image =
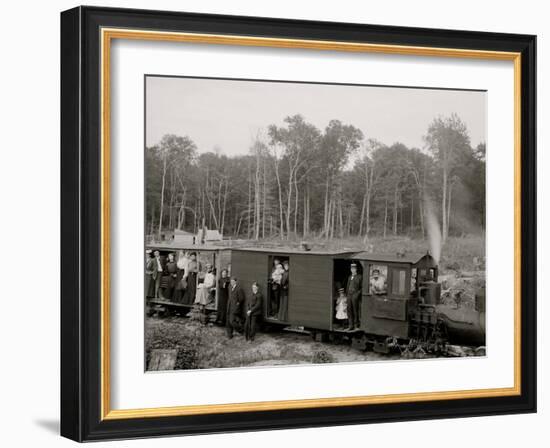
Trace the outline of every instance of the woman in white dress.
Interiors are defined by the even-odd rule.
[[[348,316],[347,311],[347,298],[345,294],[345,288],[339,288],[338,291],[339,295],[336,300],[336,318],[339,323],[345,328],[347,325]]]
[[[194,303],[200,305],[204,307],[209,304],[210,298],[210,293],[215,287],[215,276],[212,270],[212,265],[208,263],[206,266],[206,271],[203,282],[198,285],[198,287]]]

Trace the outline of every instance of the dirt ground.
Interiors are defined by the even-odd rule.
[[[227,339],[224,328],[210,324],[205,326],[184,317],[171,317],[167,318],[149,317],[146,321],[145,330],[148,359],[151,350],[157,348],[179,350],[175,369],[196,369],[253,366],[263,366],[351,362],[360,362],[393,359],[399,359],[399,355],[385,355],[353,349],[349,343],[324,343],[314,341],[310,335],[285,331],[259,332],[253,342],[248,342],[238,333],[231,339]]]

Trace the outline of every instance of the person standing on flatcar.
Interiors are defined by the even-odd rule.
[[[212,288],[215,288],[215,278],[211,264],[207,262],[206,266],[206,273],[204,273],[203,281],[199,285],[194,303],[200,305],[203,310],[210,301]]]
[[[229,296],[227,306],[227,311],[226,330],[228,338],[232,339],[234,330],[241,332],[242,328],[242,321],[243,309],[245,302],[245,294],[236,277],[232,277],[230,283]]]
[[[160,253],[157,249],[154,253],[155,263],[154,273],[152,277],[155,279],[155,283],[154,298],[160,298],[160,288],[161,280],[164,269]]]
[[[189,262],[189,258],[186,252],[180,250],[178,254],[177,263],[176,261],[177,268],[177,272],[176,283],[173,300],[174,302],[181,303],[187,286],[187,280],[185,276],[187,271],[187,267]]]
[[[164,292],[164,298],[167,300],[172,301],[173,297],[174,290],[176,285],[177,271],[177,265],[175,259],[174,253],[168,253],[168,260],[165,266],[164,275],[167,277],[166,282],[166,286]]]
[[[145,287],[145,294],[146,298],[153,297],[155,296],[155,290],[156,268],[155,270],[156,264],[154,256],[151,250],[147,250],[146,253],[145,272],[146,276]]]
[[[285,260],[283,263],[284,272],[282,273],[280,287],[280,297],[278,318],[280,321],[285,322],[288,320],[288,306],[289,284],[289,261]]]
[[[230,280],[228,274],[228,269],[222,269],[220,278],[218,281],[218,302],[217,319],[217,323],[221,325],[225,325],[227,316],[227,305],[229,289]]]
[[[256,333],[258,322],[261,316],[263,305],[263,296],[259,290],[259,286],[255,281],[252,285],[252,294],[246,303],[246,312],[244,332],[245,332],[245,339],[250,342],[253,341]]]
[[[183,303],[190,305],[194,303],[196,293],[197,279],[197,275],[199,268],[196,258],[196,253],[192,252],[189,256],[188,268],[186,274],[185,274],[187,282],[187,288],[184,294]]]
[[[360,327],[360,309],[362,289],[362,276],[357,272],[357,263],[352,263],[350,266],[350,270],[351,274],[348,278],[346,286],[346,295],[348,299],[347,314],[348,312],[349,325],[348,330],[351,331]]]

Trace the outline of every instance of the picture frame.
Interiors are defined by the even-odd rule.
[[[339,425],[536,412],[536,36],[527,35],[324,22],[92,7],[78,7],[61,13],[61,427],[61,435],[77,441],[83,441]],[[126,409],[111,409],[110,347],[110,248],[115,236],[110,233],[111,207],[111,94],[109,81],[111,70],[111,43],[117,39],[180,42],[261,48],[278,48],[338,52],[388,54],[480,60],[513,61],[514,85],[510,86],[514,99],[514,196],[514,263],[515,267],[514,296],[514,386],[509,388],[413,393],[237,403]]]

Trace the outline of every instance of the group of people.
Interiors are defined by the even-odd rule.
[[[177,262],[175,253],[170,253],[165,257],[161,256],[160,252],[147,250],[145,267],[146,279],[145,291],[148,298],[156,298],[189,305],[198,305],[200,310],[204,311],[207,305],[213,302],[216,296],[216,272],[211,263],[206,263],[203,268],[195,252],[179,252]],[[252,284],[251,292],[247,297],[237,278],[229,276],[229,269],[223,268],[217,283],[218,298],[216,323],[226,327],[227,336],[232,339],[234,331],[244,333],[246,340],[253,341],[257,331],[258,322],[262,315],[263,305],[263,297],[257,283]]]
[[[251,293],[247,296],[236,277],[231,277],[228,283],[223,282],[227,287],[222,291],[220,291],[220,299],[218,303],[218,322],[225,325],[227,337],[232,340],[235,332],[243,333],[247,341],[253,341],[255,337],[262,314],[263,306],[263,296],[260,291],[258,283],[254,282],[251,287]],[[220,280],[228,277],[222,277]]]
[[[148,250],[146,256],[146,296],[152,298],[159,298],[178,303],[189,304],[197,304],[204,308],[215,299],[216,273],[211,263],[206,263],[203,270],[202,264],[197,261],[197,253],[180,251],[176,262],[175,253],[169,253],[166,258],[161,256],[160,252]]]
[[[289,262],[287,258],[281,262],[278,258],[273,259],[273,266],[271,274],[268,280],[270,296],[268,311],[268,316],[273,319],[276,319],[283,322],[286,322],[288,318],[288,307],[289,285]]]
[[[350,275],[348,276],[344,287],[339,287],[335,305],[335,319],[348,331],[353,331],[360,328],[361,310],[361,303],[363,283],[363,277],[358,271],[358,266],[354,261],[350,266]],[[369,283],[370,293],[376,295],[385,295],[387,286],[386,277],[381,274],[379,269],[373,269],[370,276]]]

